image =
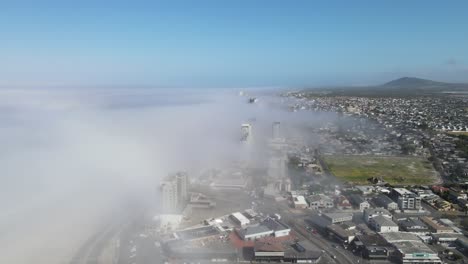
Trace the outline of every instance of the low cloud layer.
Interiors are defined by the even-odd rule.
[[[281,121],[283,132],[297,137],[300,130],[288,129],[307,120],[319,124],[329,117],[312,118],[310,112],[303,115],[288,113],[262,92],[258,104],[247,104],[247,97],[240,97],[236,90],[213,90],[115,89],[86,89],[78,90],[36,89],[15,90],[2,89],[0,93],[0,189],[0,247],[5,249],[0,258],[0,263],[63,263],[69,261],[78,248],[94,233],[102,227],[133,213],[127,206],[133,203],[157,208],[158,202],[156,191],[159,181],[169,173],[183,169],[193,176],[205,169],[226,166],[230,163],[256,156],[251,162],[265,162],[262,148],[263,140],[271,136],[272,121]],[[253,123],[255,142],[248,151],[240,142],[240,125],[246,122]]]

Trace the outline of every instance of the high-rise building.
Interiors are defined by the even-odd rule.
[[[251,125],[249,124],[242,124],[241,127],[241,141],[249,141],[251,137],[252,129]]]
[[[163,213],[172,213],[176,211],[179,202],[178,201],[177,186],[174,181],[166,181],[161,184],[160,188],[161,204],[162,208],[161,208]]]
[[[281,135],[280,126],[280,122],[274,122],[272,126],[272,138],[275,139],[280,139]]]
[[[161,184],[160,189],[162,208],[163,213],[173,213],[182,209],[187,201],[188,197],[188,177],[187,173],[183,172],[179,172],[168,176],[165,181]]]
[[[188,197],[187,189],[188,181],[188,176],[186,172],[177,172],[175,176],[177,184],[177,192],[179,203],[186,201]]]

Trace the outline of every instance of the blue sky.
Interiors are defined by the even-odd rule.
[[[0,86],[170,86],[178,87],[305,86],[350,84],[354,85],[379,83],[402,76],[413,76],[449,81],[468,82],[468,1],[239,1],[63,1],[1,1],[0,6]]]

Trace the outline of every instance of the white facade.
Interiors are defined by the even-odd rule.
[[[366,222],[366,223],[370,223],[371,219],[378,216],[382,216],[387,218],[392,219],[392,215],[388,210],[381,208],[376,208],[374,209],[368,209],[364,210],[364,218]]]
[[[304,197],[305,196],[297,196],[293,197],[293,199],[294,207],[297,208],[304,209],[308,207],[308,204]]]
[[[250,223],[249,219],[248,219],[243,215],[239,212],[237,212],[232,214],[231,215],[231,216],[234,220],[235,221],[240,225],[243,226],[248,225]]]
[[[177,209],[178,202],[177,187],[176,183],[172,181],[166,181],[161,184],[160,188],[162,211],[164,213],[170,213],[176,211]]]
[[[184,172],[179,172],[174,175],[170,175],[165,181],[161,183],[160,188],[160,193],[162,208],[162,213],[172,213],[182,209],[186,202],[188,198],[188,191],[187,193],[188,185],[188,175]]]
[[[383,216],[377,216],[373,218],[370,221],[371,224],[377,232],[381,233],[392,232],[397,232],[400,230],[399,229],[398,225],[388,218]]]

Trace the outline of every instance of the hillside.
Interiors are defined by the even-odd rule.
[[[468,95],[468,84],[462,83],[448,83],[412,77],[404,77],[387,82],[381,85],[354,87],[341,87],[318,89],[312,89],[308,91],[314,93],[316,92],[334,96],[344,95],[351,96],[391,96],[400,97],[422,95],[430,96],[441,95],[448,95],[461,94]]]

